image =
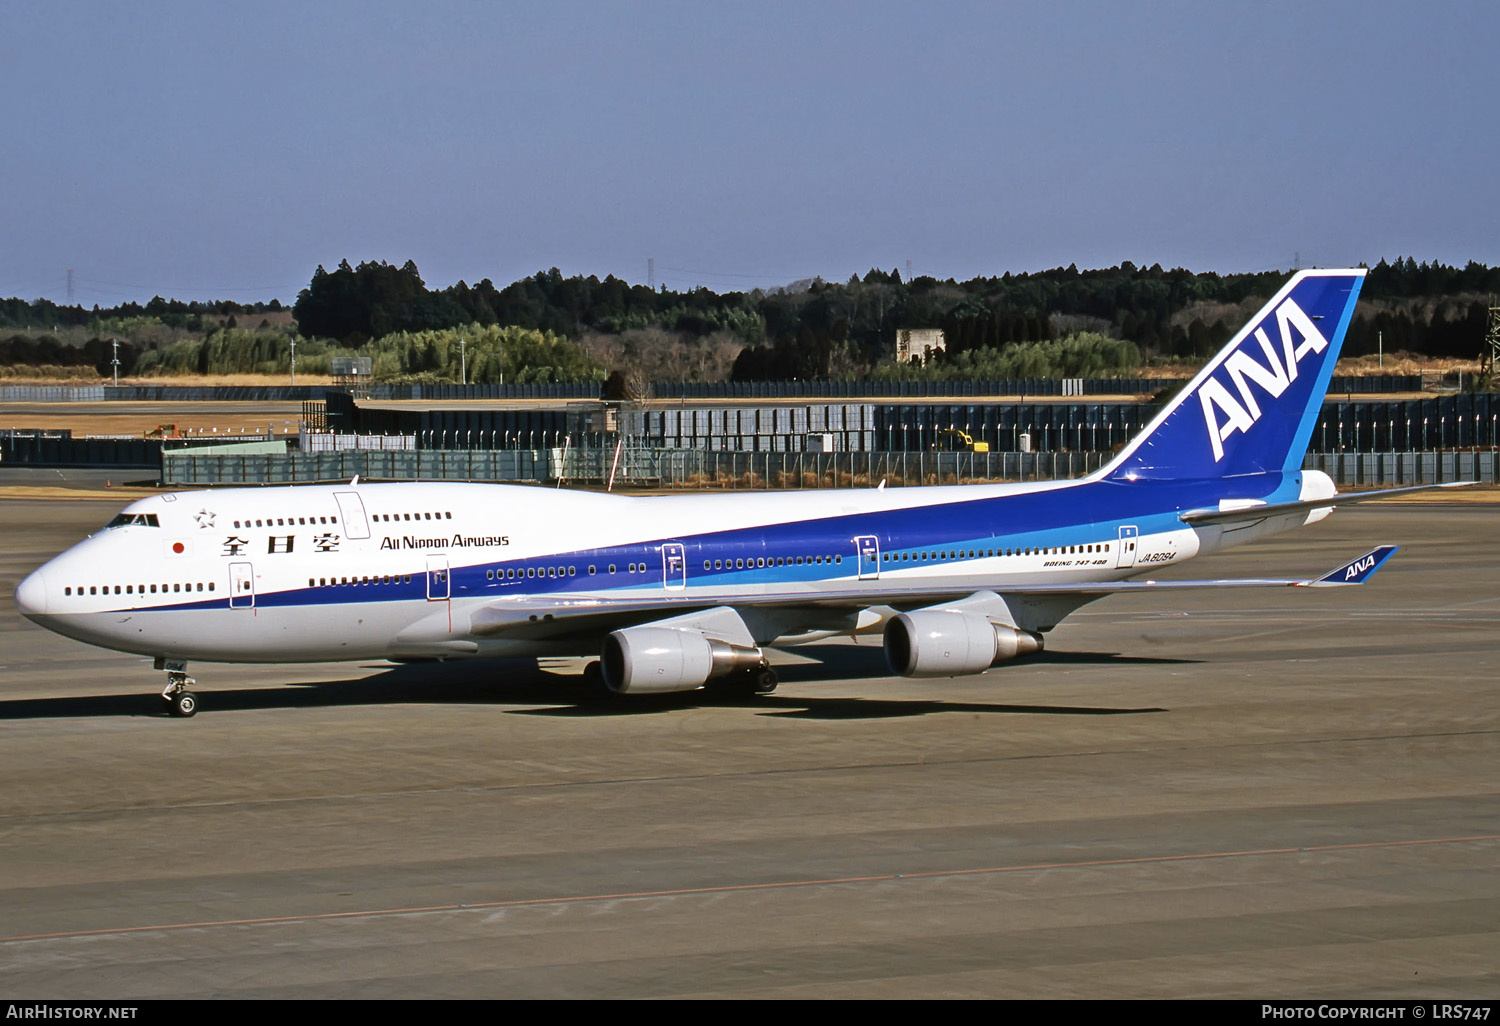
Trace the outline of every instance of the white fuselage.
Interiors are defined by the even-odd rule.
[[[598,651],[600,630],[549,631],[550,609],[653,609],[656,615],[720,605],[752,607],[771,596],[786,613],[765,619],[758,642],[866,628],[879,619],[850,617],[850,606],[881,607],[975,589],[1005,590],[1030,584],[1111,581],[1190,558],[1202,551],[1306,522],[1307,516],[1275,518],[1251,530],[1189,529],[1167,511],[1112,515],[1106,507],[1090,511],[1084,481],[1042,484],[636,497],[519,486],[446,483],[370,484],[170,493],[138,501],[102,530],[50,561],[22,583],[16,596],[24,614],[59,633],[103,647],[178,660],[280,662]],[[481,629],[475,621],[508,610],[512,629]],[[1037,521],[1037,510],[1073,511]]]

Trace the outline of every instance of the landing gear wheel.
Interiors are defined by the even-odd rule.
[[[764,664],[751,672],[751,676],[753,693],[757,695],[764,695],[774,693],[779,683],[779,679],[774,669],[768,665]]]
[[[198,702],[196,695],[188,688],[197,682],[187,675],[184,662],[163,660],[158,660],[157,669],[166,669],[168,681],[161,695],[170,715],[183,718],[192,717],[197,712]]]
[[[710,683],[709,688],[722,697],[733,699],[745,699],[773,693],[779,682],[776,672],[767,664],[763,663],[758,666],[731,674]]]

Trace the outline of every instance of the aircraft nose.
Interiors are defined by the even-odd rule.
[[[15,592],[15,601],[19,611],[30,618],[48,613],[47,590],[45,579],[40,571],[35,571],[20,582]]]

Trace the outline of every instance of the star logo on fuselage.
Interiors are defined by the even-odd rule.
[[[196,513],[194,517],[200,529],[209,529],[214,527],[215,523],[215,513],[204,509]]]

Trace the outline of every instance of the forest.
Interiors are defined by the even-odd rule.
[[[1286,272],[1223,275],[1125,264],[1095,271],[1066,268],[955,281],[873,270],[842,283],[813,279],[770,290],[724,293],[654,289],[610,277],[565,276],[555,267],[499,288],[488,279],[429,290],[414,263],[342,262],[331,272],[319,266],[293,306],[164,300],[91,310],[39,300],[0,299],[0,375],[23,376],[47,367],[108,376],[117,338],[122,374],[276,373],[286,369],[294,340],[300,369],[315,375],[333,354],[372,355],[380,381],[457,380],[465,363],[468,381],[600,381],[612,371],[636,382],[674,381],[1134,375],[1147,366],[1192,365],[1215,352],[1286,279]],[[1472,262],[1462,268],[1405,258],[1372,266],[1344,347],[1345,357],[1401,352],[1437,359],[1474,360],[1483,348],[1492,295],[1500,292],[1500,269]],[[894,334],[907,327],[941,327],[949,349],[923,364],[893,364]]]

